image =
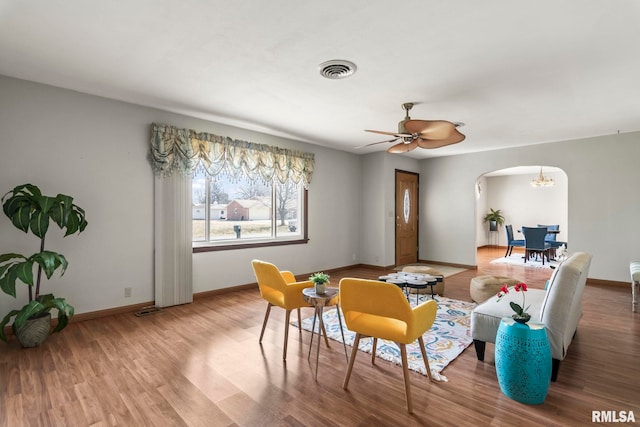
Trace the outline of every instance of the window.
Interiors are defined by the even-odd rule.
[[[194,252],[235,248],[286,244],[307,242],[306,209],[307,188],[310,184],[315,165],[314,154],[291,149],[239,140],[204,132],[153,123],[149,159],[156,178],[156,193],[160,201],[156,209],[156,218],[168,222],[162,229],[166,242],[180,241],[183,246],[191,241]],[[159,207],[164,197],[168,197],[167,206],[175,212],[163,216],[165,207]],[[191,206],[182,200],[189,198],[189,183],[191,188]],[[183,176],[179,179],[174,177],[175,172]]]
[[[302,185],[287,181],[284,185],[278,181],[266,183],[245,178],[233,179],[225,175],[211,177],[203,171],[196,171],[192,178],[192,218],[193,246],[198,251],[223,249],[229,249],[235,246],[278,244],[289,243],[303,239],[306,226],[303,220],[306,191]]]

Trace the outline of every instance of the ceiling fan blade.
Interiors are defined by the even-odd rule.
[[[378,133],[376,134],[390,135],[394,136],[398,138],[403,137],[409,137],[413,136],[410,134],[406,134],[394,132],[390,132],[373,130],[364,130],[367,132]]]
[[[443,139],[430,139],[422,137],[418,138],[418,144],[421,148],[430,149],[439,148],[441,147],[458,143],[465,139],[465,135],[455,129],[450,137]]]
[[[418,147],[418,141],[419,140],[415,139],[408,143],[402,142],[393,146],[388,149],[387,148],[387,152],[393,154],[404,153],[412,150]]]
[[[399,139],[400,138],[393,138],[393,139],[382,141],[371,143],[364,145],[356,147],[354,148],[357,149],[364,148],[366,147],[384,143],[388,143],[393,142]]]
[[[410,120],[404,123],[404,126],[407,132],[420,134],[421,137],[431,140],[444,139],[448,138],[456,129],[456,125],[448,121],[440,120]]]

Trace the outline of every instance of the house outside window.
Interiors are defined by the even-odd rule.
[[[154,218],[158,226],[161,250],[165,252],[167,247],[175,248],[175,241],[180,242],[179,251],[183,252],[190,239],[193,252],[303,243],[308,242],[306,218],[307,189],[310,184],[315,165],[315,154],[291,149],[235,139],[209,133],[154,123],[152,127],[149,158],[155,177],[156,204]],[[188,269],[186,257],[180,258],[183,268]]]
[[[209,247],[220,248],[251,244],[284,243],[302,239],[304,235],[304,222],[301,217],[303,210],[306,191],[302,185],[288,181],[283,184],[278,181],[267,183],[242,177],[232,179],[225,175],[212,177],[201,171],[196,171],[192,178],[192,224],[194,248],[201,249]]]

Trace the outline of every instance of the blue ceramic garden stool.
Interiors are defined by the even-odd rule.
[[[541,404],[545,400],[551,380],[552,362],[550,345],[544,325],[532,322],[524,324],[517,323],[511,318],[503,318],[498,329],[495,344],[495,365],[499,384],[502,392],[511,399],[528,404]]]

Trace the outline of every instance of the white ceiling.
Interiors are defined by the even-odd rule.
[[[363,129],[394,131],[403,117],[402,102],[416,102],[410,116],[415,119],[441,119],[466,123],[460,130],[468,137],[460,144],[433,150],[417,149],[407,155],[417,158],[448,155],[640,130],[640,0],[548,0],[534,1],[494,0],[348,0],[247,0],[233,1],[211,0],[0,0],[0,74],[108,97],[358,153],[383,151],[389,143],[358,150],[353,147],[386,139]],[[330,80],[319,76],[318,64],[331,59],[351,60],[359,70],[348,79]]]

